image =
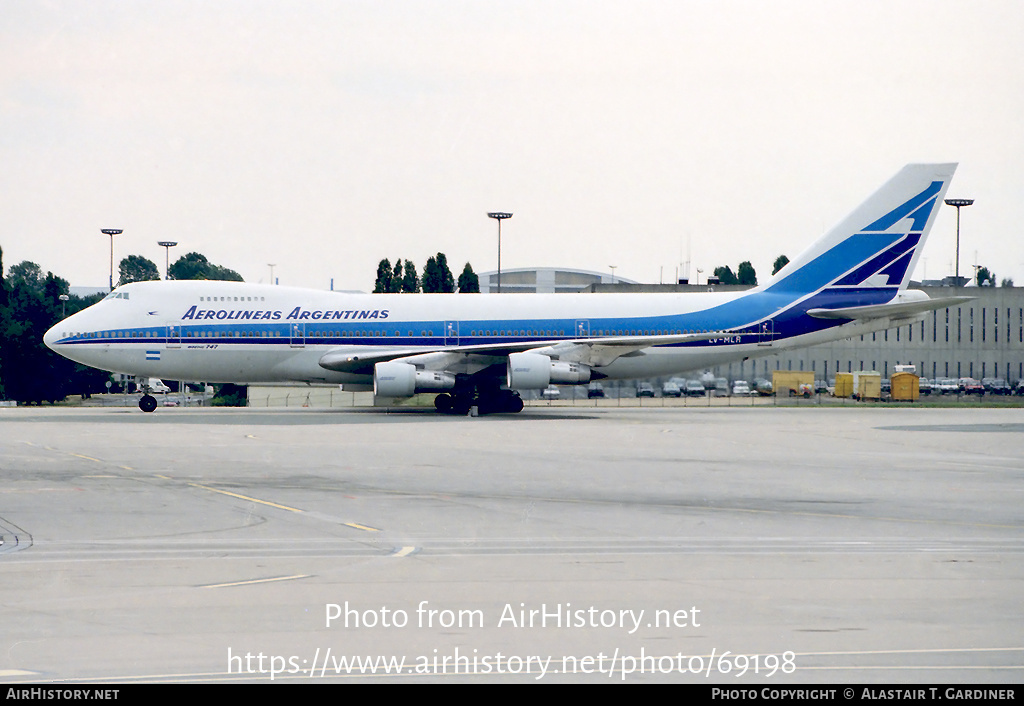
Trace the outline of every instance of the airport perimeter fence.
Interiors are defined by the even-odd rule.
[[[608,396],[600,398],[585,397],[586,390],[582,388],[583,395],[575,395],[576,390],[567,387],[567,395],[556,399],[534,398],[524,395],[524,405],[531,407],[621,408],[700,407],[752,407],[775,406],[805,406],[859,404],[857,400],[837,398],[821,392],[808,397],[744,396],[719,396],[708,394],[701,397],[663,397]],[[323,388],[283,388],[249,387],[249,406],[260,408],[280,407],[321,409],[367,407],[433,408],[434,393],[419,394],[407,399],[375,400],[372,392],[352,392]]]

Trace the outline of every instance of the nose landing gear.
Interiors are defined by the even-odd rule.
[[[157,407],[157,400],[152,395],[144,394],[139,401],[139,407],[143,412],[150,413],[154,411]]]

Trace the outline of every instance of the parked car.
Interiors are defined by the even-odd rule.
[[[662,384],[662,397],[681,397],[682,391],[676,382],[668,381]]]
[[[601,383],[597,382],[591,382],[588,387],[588,399],[599,398],[605,398],[605,392],[603,387]]]
[[[730,387],[727,379],[719,377],[714,379],[714,386],[712,389],[713,396],[729,396],[730,391]]]
[[[703,397],[706,392],[704,385],[699,379],[686,380],[684,391],[685,395],[689,397]]]
[[[550,385],[542,391],[541,395],[542,399],[551,400],[560,398],[560,392],[558,388],[554,385]]]
[[[762,378],[759,379],[755,380],[755,386],[754,388],[757,393],[762,396],[771,396],[773,393],[772,381]]]
[[[655,397],[655,392],[653,386],[648,382],[641,382],[637,384],[636,393],[636,397]]]
[[[955,394],[959,393],[959,387],[956,380],[949,378],[937,378],[933,384],[933,392],[937,392],[940,394]]]
[[[984,395],[985,390],[981,383],[977,380],[969,377],[964,377],[959,379],[959,390],[964,394],[969,394]]]
[[[1011,394],[1011,389],[1004,379],[1000,378],[983,378],[982,383],[986,394],[1001,395],[1007,395]]]
[[[749,384],[743,380],[738,380],[733,383],[732,395],[737,396],[748,396],[752,394]]]

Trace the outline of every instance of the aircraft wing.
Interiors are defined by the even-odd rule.
[[[414,349],[408,348],[366,349],[338,348],[330,350],[320,358],[319,365],[325,369],[340,372],[371,375],[377,363],[401,360],[428,370],[442,370],[471,361],[481,365],[495,364],[513,353],[534,352],[562,361],[582,363],[594,367],[611,364],[617,358],[654,346],[715,339],[729,333],[717,331],[669,335],[600,337],[547,341],[520,341],[513,343],[480,344],[442,347],[426,352],[421,348]]]
[[[856,320],[889,317],[895,319],[911,318],[925,312],[945,307],[957,305],[974,298],[966,296],[959,296],[935,299],[927,298],[886,304],[839,308],[834,309],[818,308],[808,310],[807,314],[815,318]]]

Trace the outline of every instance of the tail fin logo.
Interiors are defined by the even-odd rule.
[[[864,228],[860,233],[868,234],[887,232],[905,219],[911,219],[910,232],[834,283],[839,286],[899,286],[905,278],[930,217],[938,201],[937,197],[943,186],[943,181],[932,181],[930,185],[923,191]]]
[[[923,230],[934,207],[937,200],[936,197],[944,183],[940,181],[934,181],[922,192],[868,226],[864,228],[862,232],[883,232],[889,230],[892,226],[906,218],[910,218],[914,221],[910,231],[919,232]]]

